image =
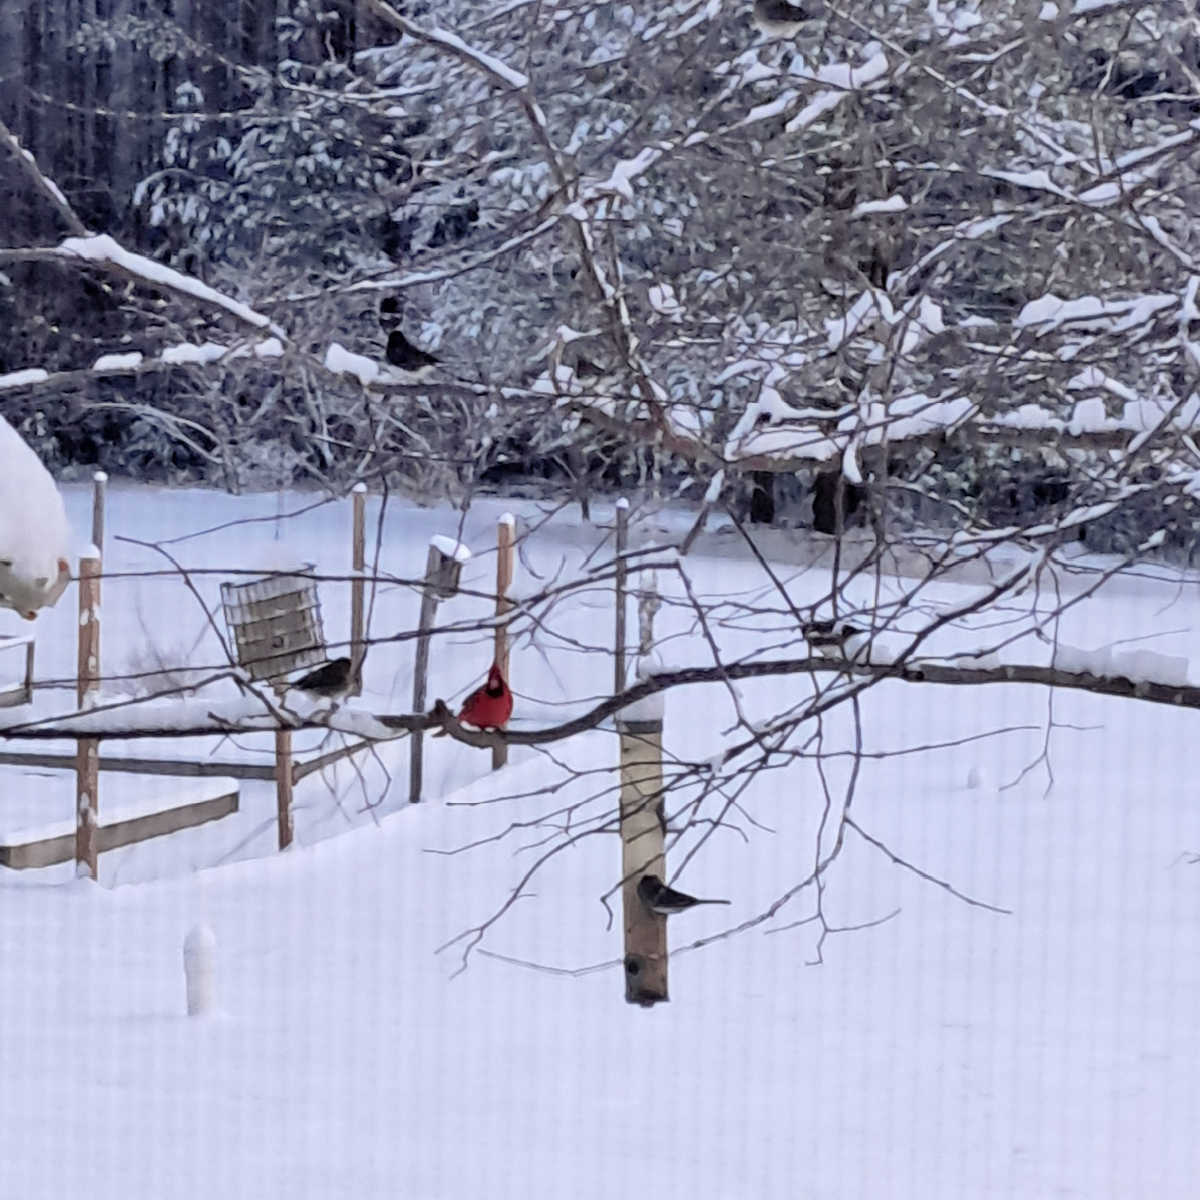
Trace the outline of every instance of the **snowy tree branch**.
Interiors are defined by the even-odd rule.
[[[33,155],[22,147],[17,138],[4,123],[0,120],[0,144],[6,146],[15,159],[19,168],[46,200],[73,235],[86,238],[88,231],[58,186],[42,172]]]
[[[441,700],[426,714],[372,714],[349,708],[304,715],[284,710],[291,719],[285,725],[269,714],[249,714],[244,703],[226,704],[198,701],[155,703],[123,700],[104,709],[35,720],[0,721],[0,739],[42,741],[85,736],[99,740],[153,739],[269,732],[278,729],[334,729],[371,739],[384,739],[415,731],[444,730],[449,736],[471,747],[488,748],[501,742],[511,745],[546,745],[592,731],[633,703],[678,687],[709,683],[727,686],[730,681],[830,672],[877,680],[893,679],[912,684],[975,686],[991,684],[1027,684],[1075,690],[1181,708],[1200,708],[1200,686],[1023,664],[968,666],[926,659],[905,664],[833,661],[824,657],[806,657],[722,663],[656,672],[569,721],[535,730],[480,731],[464,727]],[[827,698],[818,708],[828,707],[833,701]]]

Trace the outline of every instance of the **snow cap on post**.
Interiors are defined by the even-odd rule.
[[[471,556],[471,550],[464,544],[444,535],[433,535],[430,539],[430,545],[434,546],[444,556],[462,564],[469,560]]]
[[[470,559],[471,553],[468,547],[452,538],[441,535],[435,535],[430,538],[430,546],[438,558],[435,572],[430,582],[439,599],[449,599],[458,591],[462,565]]]

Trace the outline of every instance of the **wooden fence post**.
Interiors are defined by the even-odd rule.
[[[464,545],[444,536],[435,536],[430,542],[422,591],[422,603],[419,621],[413,684],[413,713],[423,713],[425,705],[429,655],[430,632],[433,626],[439,600],[451,598],[457,592],[462,565],[470,558],[470,550]],[[423,738],[420,729],[409,733],[410,753],[410,803],[418,803],[421,797],[423,764]]]
[[[352,565],[350,653],[354,683],[351,694],[360,695],[362,688],[361,668],[364,655],[364,618],[365,516],[366,485],[360,481],[352,488]]]
[[[513,579],[513,569],[515,534],[515,517],[510,513],[504,513],[499,520],[497,528],[497,547],[496,616],[494,658],[506,680],[509,680],[510,659],[508,646],[507,625],[503,619],[514,605],[508,595]],[[492,769],[495,770],[507,764],[508,754],[507,742],[492,746]]]
[[[668,1000],[668,973],[667,918],[649,911],[637,896],[637,885],[643,874],[652,873],[665,880],[665,823],[662,764],[662,699],[656,696],[621,711],[616,722],[620,745],[620,829],[622,846],[623,912],[626,1002],[648,1006]]]
[[[92,543],[96,548],[98,553],[103,557],[104,551],[106,489],[108,477],[105,471],[96,471],[93,476],[92,537]]]
[[[98,548],[92,546],[79,564],[79,617],[77,679],[77,706],[83,710],[90,694],[97,690],[100,676],[100,594],[101,560]],[[94,738],[78,738],[76,749],[76,823],[75,856],[77,877],[86,875],[95,880],[98,876],[98,769],[99,741]]]
[[[626,671],[625,659],[626,651],[626,600],[627,570],[625,556],[627,545],[629,504],[627,499],[621,497],[616,504],[615,558],[615,623],[614,646],[614,696],[624,691]]]
[[[292,748],[292,733],[290,729],[277,729],[275,735],[275,777],[277,797],[278,843],[280,851],[287,849],[292,843],[294,836],[294,824],[292,808],[294,779],[294,768]]]

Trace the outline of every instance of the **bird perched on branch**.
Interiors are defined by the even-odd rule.
[[[821,620],[812,622],[803,628],[803,635],[810,648],[824,657],[855,659],[861,657],[870,641],[870,632],[848,621]]]
[[[754,0],[752,20],[760,30],[773,36],[788,37],[794,36],[807,23],[815,19],[820,14],[803,6],[790,3],[786,0]]]
[[[500,729],[507,723],[513,711],[513,697],[498,664],[493,663],[489,671],[486,682],[467,698],[457,718],[461,723],[475,726],[481,729]]]
[[[604,370],[595,362],[581,355],[576,359],[573,369],[578,380],[582,381],[591,381],[599,379],[604,375]]]
[[[427,352],[409,342],[402,331],[397,328],[389,333],[385,355],[389,364],[410,375],[417,377],[424,377],[441,361],[438,357]]]
[[[380,325],[385,331],[390,331],[398,326],[400,322],[400,298],[394,295],[382,298],[378,309]]]
[[[698,905],[729,905],[731,901],[724,899],[699,899],[669,887],[656,874],[646,874],[638,881],[637,892],[639,898],[646,908],[657,915],[668,916]]]
[[[344,697],[349,691],[353,682],[352,661],[347,657],[339,657],[328,662],[313,670],[291,685],[290,689],[304,692],[316,697],[339,699]]]

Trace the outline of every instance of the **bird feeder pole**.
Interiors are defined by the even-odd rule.
[[[625,498],[620,498],[616,506],[615,553],[615,621],[614,644],[614,696],[623,691],[625,685],[626,603],[627,569],[625,555],[627,545],[629,504]]]
[[[508,594],[513,578],[515,519],[511,513],[505,513],[499,520],[497,528],[497,557],[496,612],[494,659],[505,679],[509,680],[509,655],[507,625],[504,619],[514,605]],[[495,771],[507,763],[508,743],[501,742],[492,746],[492,767]]]
[[[616,716],[620,761],[619,823],[622,846],[622,894],[626,1001],[647,1007],[668,1000],[668,965],[667,918],[648,909],[636,893],[640,878],[647,873],[666,879],[665,839],[666,831],[663,773],[663,730],[664,704],[662,694],[654,694],[621,710]],[[639,642],[642,656],[650,655],[654,642],[654,618],[660,603],[653,577],[644,587],[639,613],[641,623]]]
[[[668,976],[667,917],[651,912],[637,896],[638,881],[649,872],[665,878],[665,823],[662,789],[662,717],[653,713],[637,714],[626,708],[616,721],[620,744],[620,828],[622,852],[624,956],[626,1001],[646,1006],[668,1000]]]
[[[362,661],[365,653],[364,638],[365,507],[366,497],[366,485],[360,482],[352,488],[352,563],[350,652],[353,682],[351,695],[361,694],[362,683],[361,674]]]

